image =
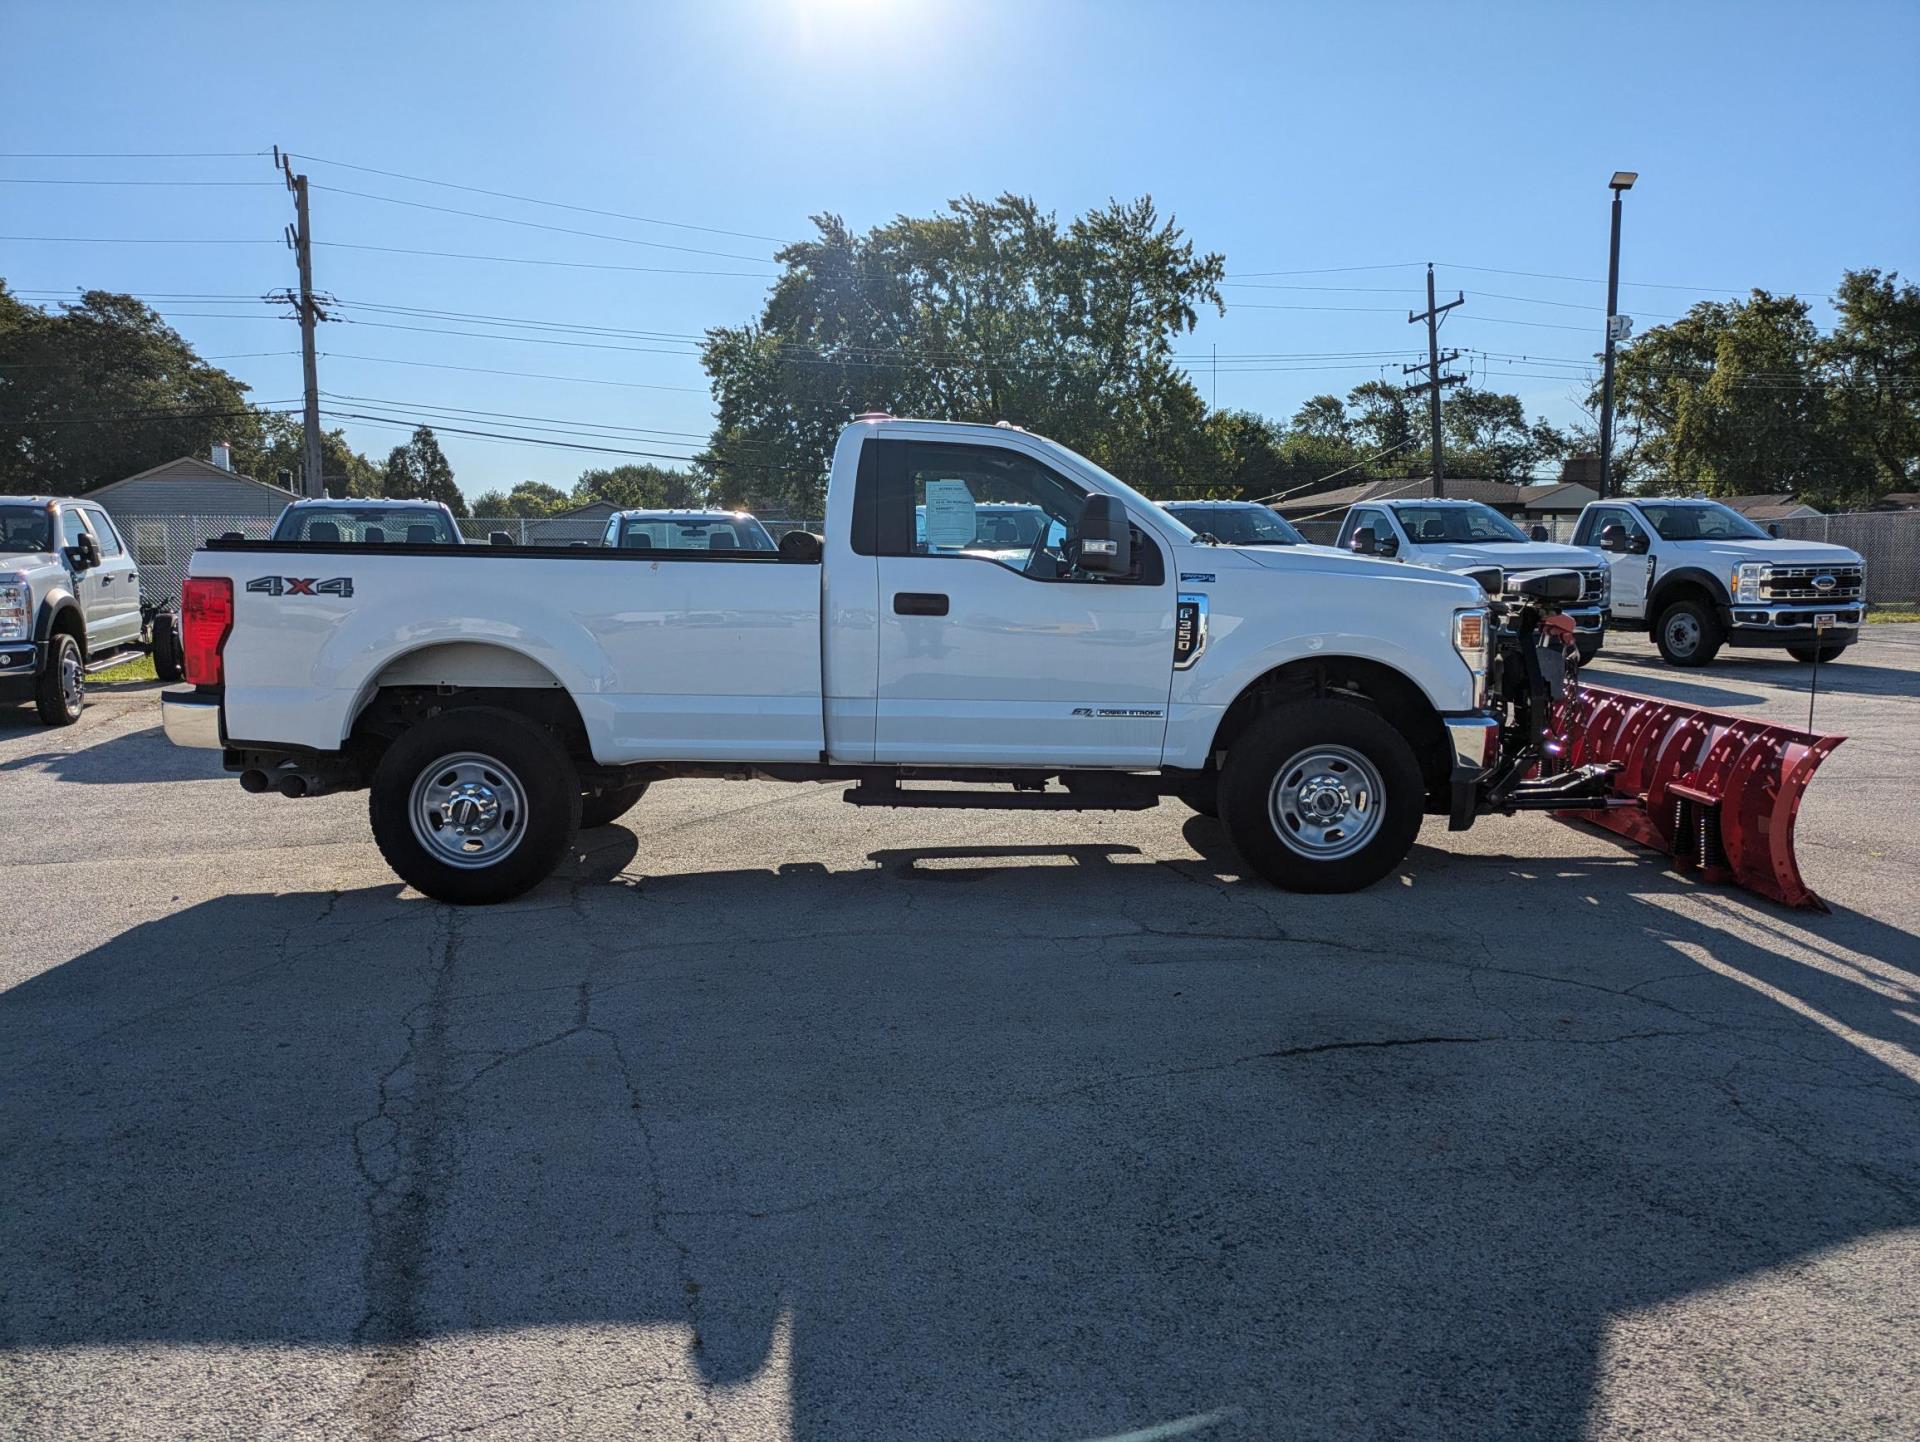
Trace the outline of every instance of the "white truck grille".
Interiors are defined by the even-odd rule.
[[[1760,592],[1762,601],[1857,601],[1864,593],[1863,569],[1858,566],[1776,565],[1769,568],[1762,578]],[[1823,587],[1819,583],[1823,578],[1831,583]]]

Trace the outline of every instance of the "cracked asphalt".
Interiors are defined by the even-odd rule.
[[[560,878],[510,906],[457,912],[400,891],[370,843],[362,794],[293,802],[244,795],[213,758],[165,745],[151,688],[105,693],[65,732],[0,712],[0,1157],[0,1434],[10,1438],[959,1438],[1907,1438],[1920,1434],[1920,843],[1920,626],[1884,626],[1824,674],[1818,721],[1853,737],[1826,763],[1801,817],[1802,866],[1834,913],[1801,913],[1681,877],[1614,837],[1535,816],[1425,832],[1401,874],[1358,897],[1294,898],[1246,881],[1217,827],[1177,806],[1111,815],[874,812],[839,805],[838,788],[671,782],[583,844]],[[1805,721],[1805,671],[1761,652],[1682,675],[1619,638],[1591,679],[1790,722]]]

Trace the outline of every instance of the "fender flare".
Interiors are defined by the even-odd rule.
[[[1650,625],[1655,621],[1676,590],[1694,588],[1706,591],[1724,622],[1731,613],[1732,599],[1723,581],[1713,572],[1702,567],[1689,565],[1657,576],[1655,584],[1647,595],[1645,614]]]
[[[87,654],[88,648],[84,612],[78,600],[71,591],[62,586],[52,590],[41,600],[37,608],[33,637],[37,644],[44,645],[52,634],[57,622],[70,613],[74,618],[76,631],[83,657]]]

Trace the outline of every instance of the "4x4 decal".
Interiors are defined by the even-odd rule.
[[[245,590],[251,593],[260,593],[278,597],[283,595],[298,596],[333,595],[349,599],[354,593],[352,577],[336,577],[327,579],[287,577],[274,575],[257,578],[246,583]]]

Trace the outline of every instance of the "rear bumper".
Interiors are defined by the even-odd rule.
[[[189,687],[166,690],[161,695],[162,726],[167,737],[174,745],[196,749],[222,750],[220,698],[217,694],[205,693]]]

